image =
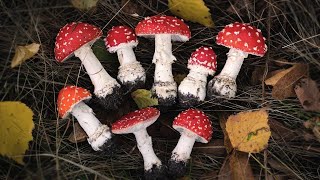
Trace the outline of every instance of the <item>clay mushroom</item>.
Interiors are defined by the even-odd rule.
[[[80,125],[84,130],[88,136],[88,142],[95,151],[103,151],[109,149],[113,144],[111,140],[112,136],[110,129],[107,125],[103,125],[95,116],[93,110],[87,105],[83,102],[91,98],[91,93],[87,90],[83,88],[74,86],[67,86],[60,90],[57,101],[57,109],[60,117],[65,118],[71,113],[78,121]]]
[[[225,65],[222,70],[220,74],[216,76],[209,82],[208,87],[207,93],[209,98],[212,99],[216,96],[220,96],[230,98],[234,98],[237,90],[236,78],[241,68],[244,58],[247,58],[249,53],[250,54],[262,57],[267,52],[267,47],[265,43],[265,39],[262,34],[261,30],[247,24],[236,22],[226,26],[223,30],[219,32],[216,38],[216,44],[231,48],[227,54],[228,58]]]
[[[93,25],[85,23],[79,22],[73,22],[68,24],[61,28],[56,38],[55,48],[54,50],[55,54],[55,58],[58,62],[62,62],[66,60],[70,57],[74,55],[80,59],[88,74],[94,86],[94,93],[98,98],[100,103],[108,109],[116,109],[120,103],[122,96],[122,92],[120,84],[113,78],[109,75],[100,62],[96,57],[92,51],[91,46],[95,41],[101,37],[102,31],[97,27]]]
[[[127,114],[122,117],[118,120],[112,124],[112,132],[115,134],[126,134],[133,133],[136,138],[138,148],[143,157],[144,162],[145,178],[148,179],[161,179],[164,174],[164,167],[159,159],[154,152],[152,145],[152,138],[148,134],[146,128],[155,122],[160,115],[160,111],[155,108],[149,107],[147,108],[141,109]]]
[[[192,53],[190,58],[188,61],[188,68],[190,71],[187,77],[183,79],[178,88],[178,93],[179,101],[182,106],[193,106],[198,104],[204,100],[206,95],[207,75],[214,75],[217,66],[216,59],[216,55],[214,51],[213,51],[211,47],[206,47],[202,46]]]
[[[132,90],[137,89],[143,87],[145,82],[146,76],[144,68],[141,65],[136,59],[133,49],[135,47],[138,45],[138,41],[134,31],[130,28],[126,26],[115,26],[110,30],[109,30],[107,35],[105,39],[105,43],[107,48],[110,53],[114,53],[117,52],[118,58],[120,65],[118,75],[118,79],[127,89]]]
[[[186,166],[194,145],[195,141],[203,143],[207,143],[211,140],[213,131],[210,119],[202,111],[195,109],[189,109],[182,112],[174,119],[173,124],[173,128],[180,132],[181,136],[176,146],[172,152],[171,159],[169,160],[168,167],[169,174],[176,177],[180,177],[184,175],[186,171]]]
[[[172,64],[176,59],[172,52],[172,45],[171,41],[179,41],[183,42],[188,41],[191,35],[189,28],[183,21],[177,18],[169,16],[162,16],[158,15],[156,16],[148,17],[143,20],[139,22],[135,29],[137,36],[140,36],[148,38],[155,38],[155,50],[152,62],[155,64],[155,68],[154,81],[152,89],[153,94],[158,98],[160,106],[161,105],[169,106],[175,103],[175,99],[177,95],[177,85],[173,78],[172,69]]]

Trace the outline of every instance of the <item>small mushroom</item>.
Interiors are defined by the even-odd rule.
[[[178,93],[179,101],[182,106],[193,106],[198,104],[204,100],[206,95],[207,75],[214,75],[217,65],[215,52],[213,51],[211,47],[206,47],[202,46],[192,53],[190,58],[188,62],[188,67],[190,71],[187,77],[183,79],[178,88]]]
[[[55,53],[55,58],[58,62],[62,62],[66,60],[70,57],[74,55],[80,59],[88,74],[94,86],[94,94],[98,97],[99,101],[102,105],[108,109],[116,109],[121,102],[122,96],[122,92],[120,84],[113,78],[109,75],[95,55],[92,50],[91,46],[95,41],[101,37],[102,31],[97,27],[93,25],[87,23],[79,22],[72,22],[62,27],[57,35],[56,40],[54,51]]]
[[[107,35],[105,39],[105,43],[108,50],[111,53],[117,52],[118,58],[120,65],[118,75],[118,79],[126,88],[130,90],[134,90],[143,87],[145,82],[146,76],[145,70],[137,60],[133,50],[133,48],[138,45],[138,41],[134,31],[130,28],[126,26],[115,26],[110,30],[109,30]]]
[[[172,64],[177,59],[172,53],[172,45],[171,41],[178,41],[185,42],[189,40],[191,35],[189,28],[183,21],[177,18],[171,16],[157,15],[156,16],[148,17],[143,20],[144,21],[139,22],[135,29],[137,36],[140,36],[148,38],[155,38],[155,51],[152,62],[155,64],[155,68],[154,81],[152,89],[152,93],[157,97],[160,105],[169,106],[175,103],[175,99],[177,96],[177,85],[173,78],[172,69]]]
[[[146,128],[155,122],[160,115],[160,111],[155,108],[150,107],[142,109],[126,114],[118,120],[112,124],[112,132],[115,134],[125,134],[132,133],[136,136],[137,146],[140,152],[143,157],[144,162],[145,178],[148,179],[161,179],[165,177],[165,168],[162,164],[160,160],[154,152],[152,145],[152,138],[148,134]]]
[[[234,98],[237,90],[236,78],[240,70],[243,63],[244,59],[248,57],[248,54],[251,54],[262,57],[267,52],[267,47],[265,43],[265,39],[262,34],[261,30],[247,24],[236,22],[226,26],[223,30],[219,32],[216,38],[216,44],[231,48],[227,54],[228,58],[220,74],[214,77],[208,84],[208,88],[207,93],[209,98],[212,99],[219,96],[230,98]]]
[[[78,121],[80,125],[84,130],[88,136],[88,142],[95,151],[101,151],[108,150],[114,144],[111,140],[112,136],[110,129],[107,125],[103,125],[95,116],[93,110],[89,106],[84,103],[85,100],[91,99],[91,93],[87,90],[83,88],[74,86],[67,86],[60,90],[57,101],[57,109],[60,117],[65,118],[71,113]]]
[[[176,146],[172,152],[171,158],[168,163],[168,170],[169,174],[175,177],[180,177],[184,175],[186,171],[186,166],[191,154],[193,146],[195,141],[203,143],[207,143],[211,140],[213,131],[210,119],[202,111],[195,109],[189,109],[182,112],[174,119],[173,124],[173,128],[180,132],[181,136]]]

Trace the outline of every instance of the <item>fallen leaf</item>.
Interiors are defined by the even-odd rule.
[[[298,80],[308,75],[308,65],[306,64],[295,64],[290,68],[280,72],[265,81],[266,85],[273,85],[272,93],[272,97],[279,100],[282,100],[288,97],[293,97],[296,95],[294,91],[294,87]]]
[[[297,132],[289,128],[288,128],[280,122],[276,120],[272,119],[269,119],[270,128],[272,132],[272,137],[277,140],[281,140],[280,139],[287,141],[290,141],[299,139],[299,141],[301,137],[300,133]]]
[[[138,17],[143,14],[143,11],[142,6],[141,6],[134,0],[121,0],[121,4],[122,8],[121,10],[125,13],[130,14],[130,15]]]
[[[182,18],[186,20],[188,20],[192,22],[196,22],[201,24],[207,27],[214,27],[214,24],[209,9],[205,4],[203,0],[169,0],[168,5],[168,6],[170,10],[173,14]]]
[[[250,164],[249,159],[248,153],[241,152],[237,151],[233,151],[233,152],[230,157],[230,162],[231,176],[233,180],[254,180],[253,172]]]
[[[24,46],[17,46],[15,49],[15,54],[11,62],[11,68],[13,68],[19,65],[25,61],[29,59],[35,55],[39,50],[40,44],[34,43]]]
[[[274,75],[269,78],[265,80],[265,83],[266,85],[275,86],[278,81],[285,75],[293,69],[293,67],[292,67],[288,69],[282,69],[269,72],[273,74]]]
[[[320,142],[320,117],[315,117],[311,119],[305,122],[304,121],[304,125],[307,129],[311,129],[314,135],[319,142]]]
[[[230,160],[230,156],[227,156],[224,161],[220,169],[218,176],[218,180],[232,180],[231,173]]]
[[[98,39],[92,46],[92,50],[95,55],[100,61],[105,62],[116,63],[117,67],[119,63],[116,53],[114,54],[109,53],[106,48],[105,45],[104,40],[100,39]]]
[[[230,115],[226,123],[226,130],[228,134],[232,147],[240,151],[251,153],[257,153],[263,150],[267,147],[268,143],[271,133],[270,128],[268,124],[268,114],[265,109],[261,109],[258,111],[251,111],[241,112],[235,115]]]
[[[224,145],[227,151],[227,153],[228,153],[232,152],[233,148],[230,141],[228,134],[226,130],[226,124],[228,117],[229,116],[225,113],[220,115],[222,116],[218,118],[220,119],[219,123],[220,121],[220,126],[223,132],[224,136]]]
[[[87,11],[95,7],[96,7],[97,4],[99,0],[71,0],[71,4],[76,8],[83,11]]]
[[[15,101],[6,101],[4,102],[0,102],[0,115],[1,113],[0,120],[1,125],[0,128],[0,154],[8,157],[13,159],[18,163],[23,165],[24,164],[23,160],[23,156],[25,152],[29,147],[28,145],[29,141],[33,140],[32,133],[34,126],[33,117],[33,113],[31,109],[23,103]]]
[[[180,84],[182,81],[187,75],[188,74],[175,74],[174,77],[174,81],[178,84],[176,85],[180,85]]]
[[[153,97],[150,90],[142,89],[137,89],[137,90],[131,93],[131,95],[133,99],[137,105],[139,109],[146,108],[146,107],[158,105],[158,99]]]
[[[316,82],[309,78],[304,78],[299,80],[294,89],[295,92],[301,104],[305,110],[310,111],[320,111],[320,93]]]
[[[86,141],[87,137],[88,137],[86,133],[82,128],[79,123],[75,122],[77,123],[74,123],[74,128],[72,132],[70,134],[68,138],[69,141],[73,143],[77,143]]]

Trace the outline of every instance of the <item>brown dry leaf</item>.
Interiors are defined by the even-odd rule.
[[[320,142],[320,117],[315,117],[311,119],[305,122],[304,121],[304,125],[307,129],[311,129],[314,134],[314,135],[319,142]]]
[[[226,130],[226,123],[228,118],[228,114],[222,114],[220,118],[218,119],[220,119],[219,123],[220,121],[220,126],[223,132],[224,136],[224,145],[228,154],[229,153],[233,150],[233,148],[230,141],[228,134]]]
[[[138,6],[140,5],[135,1],[137,0],[121,0],[121,4],[122,8],[121,10],[125,13],[129,14],[133,16],[138,17],[143,14],[143,10],[142,6]]]
[[[77,143],[86,141],[86,140],[88,136],[87,135],[80,125],[80,124],[76,122],[75,124],[74,122],[74,129],[71,133],[68,138],[69,141],[73,143]]]
[[[226,130],[228,134],[232,147],[240,151],[251,153],[257,153],[265,149],[268,145],[268,141],[271,135],[270,128],[268,124],[268,114],[265,109],[261,109],[257,111],[251,111],[241,112],[235,115],[230,115],[226,123]]]
[[[92,9],[95,8],[99,0],[71,0],[71,4],[76,8],[82,11],[87,11]]]
[[[229,155],[228,157],[226,157],[223,163],[223,164],[220,169],[218,176],[218,180],[232,180],[231,175],[230,159]]]
[[[301,104],[305,110],[310,111],[320,111],[320,93],[316,82],[309,78],[304,78],[300,80],[299,80],[294,89],[295,92]]]
[[[282,71],[274,76],[266,80],[265,83],[268,85],[273,85],[272,93],[272,97],[279,100],[282,100],[288,97],[293,97],[296,95],[294,91],[294,87],[297,81],[303,77],[308,75],[308,65],[306,64],[295,64],[290,68],[284,71]]]
[[[249,160],[248,153],[241,152],[237,151],[235,151],[231,154],[230,161],[231,176],[233,180],[254,180],[254,178],[251,166]]]
[[[285,75],[292,70],[293,67],[292,67],[288,69],[282,69],[269,72],[273,74],[274,75],[265,80],[265,83],[266,85],[275,86],[278,81]]]
[[[264,77],[264,75],[265,67],[259,66],[257,66],[252,73],[251,80],[251,84],[254,85],[262,82]],[[281,69],[279,70],[277,70],[268,72],[265,78],[266,79],[268,79],[272,77],[278,73],[280,73],[280,72],[285,70]],[[267,85],[269,85],[268,83]]]
[[[25,61],[29,59],[35,55],[39,50],[40,44],[34,43],[24,46],[17,46],[15,49],[15,54],[11,62],[11,68],[13,68],[19,65]]]

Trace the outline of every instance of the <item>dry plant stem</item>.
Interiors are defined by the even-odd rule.
[[[172,63],[177,59],[173,56],[172,52],[171,35],[155,35],[155,52],[153,58],[153,62],[155,65],[155,70],[154,79],[153,90],[158,98],[163,99],[166,101],[166,99],[174,99],[177,95],[177,85],[174,80],[173,78],[172,69]]]
[[[122,84],[135,84],[135,82],[140,81],[145,82],[146,76],[144,68],[141,65],[136,59],[136,57],[132,48],[130,47],[124,47],[117,50],[118,59],[120,64],[119,70],[117,78],[119,79]]]
[[[248,58],[248,54],[242,51],[235,49],[231,48],[227,54],[228,58],[225,65],[220,74],[213,78],[209,83],[209,88],[213,88],[208,90],[209,96],[211,99],[214,95],[223,96],[229,98],[234,98],[237,90],[236,81],[237,75],[238,75],[244,60],[244,58]]]
[[[162,164],[159,158],[158,158],[154,152],[152,145],[152,139],[148,134],[145,128],[142,130],[132,133],[135,135],[137,143],[138,148],[143,157],[144,161],[144,167],[145,171],[147,171],[153,168],[153,166],[160,167]]]
[[[89,44],[87,42],[87,44],[83,46],[74,52],[75,56],[79,58],[84,66],[94,86],[94,94],[99,97],[105,97],[108,95],[113,93],[113,88],[116,87],[120,87],[119,83],[113,78],[109,75],[100,62],[96,57],[93,52]]]
[[[111,133],[109,127],[106,125],[102,125],[100,121],[96,118],[93,111],[89,106],[82,102],[80,102],[74,106],[71,112],[71,113],[78,121],[80,125],[84,130],[88,136],[88,141],[89,143],[95,151],[99,151],[101,146],[111,139]]]
[[[186,163],[190,157],[190,155],[192,151],[193,146],[195,142],[195,136],[191,136],[185,133],[182,133],[180,138],[175,148],[172,152],[171,160],[173,160],[176,162],[181,162],[181,161]]]

